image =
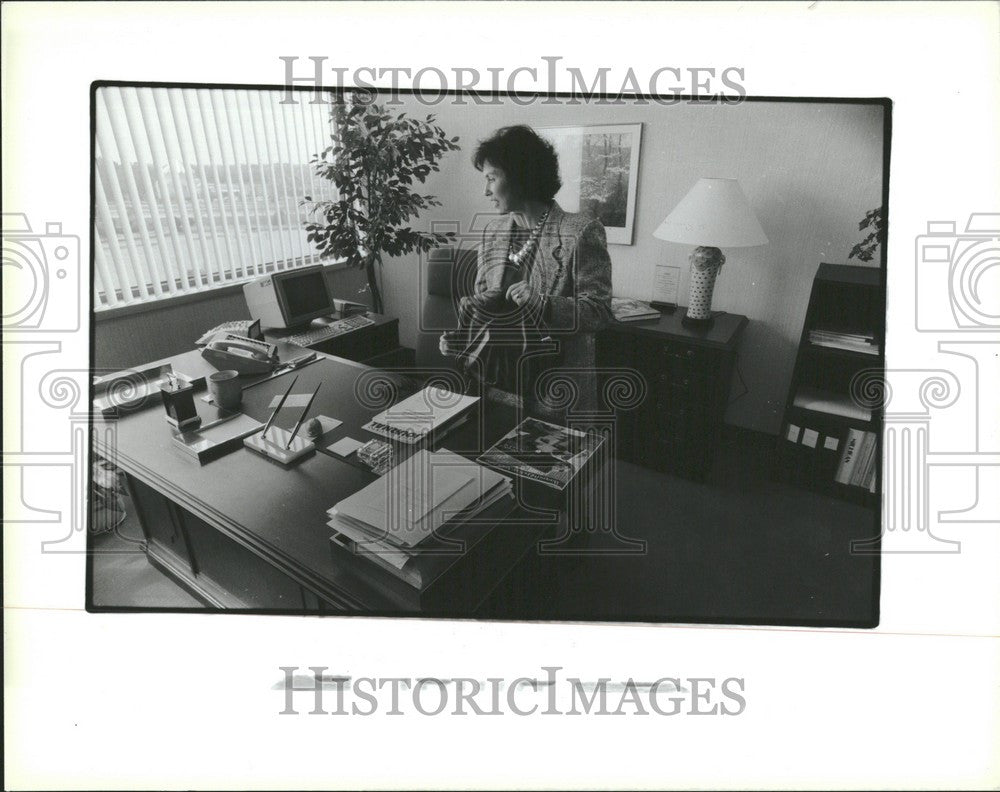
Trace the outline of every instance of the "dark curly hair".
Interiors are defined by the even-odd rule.
[[[558,157],[552,145],[525,124],[500,128],[489,138],[480,142],[473,156],[473,164],[480,172],[486,163],[503,171],[508,182],[517,196],[521,199],[547,202],[552,200],[561,187],[558,164]]]

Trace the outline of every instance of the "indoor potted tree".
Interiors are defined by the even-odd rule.
[[[423,208],[442,205],[434,196],[418,194],[411,189],[415,182],[423,183],[431,172],[439,170],[437,163],[446,152],[458,149],[458,137],[448,138],[430,114],[425,120],[406,117],[405,112],[394,116],[377,104],[368,104],[344,99],[337,100],[332,109],[335,126],[331,146],[312,159],[317,174],[335,184],[340,198],[329,201],[314,201],[309,195],[303,200],[316,220],[306,223],[307,237],[318,249],[322,258],[336,258],[365,271],[374,311],[382,314],[384,306],[379,279],[383,255],[397,256],[417,250],[424,252],[453,238],[455,234],[418,231],[409,226]]]
[[[864,218],[859,224],[859,231],[869,230],[867,236],[853,247],[849,254],[849,258],[855,258],[867,262],[872,260],[880,246],[884,246],[886,236],[882,206],[867,212]]]

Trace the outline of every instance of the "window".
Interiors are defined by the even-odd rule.
[[[304,196],[326,199],[336,198],[334,185],[316,176],[309,160],[331,144],[330,104],[312,104],[303,94],[295,104],[281,104],[285,90],[206,89],[142,87],[100,87],[96,92],[95,191],[95,310],[213,288],[279,270],[316,263],[320,257],[306,240]]]

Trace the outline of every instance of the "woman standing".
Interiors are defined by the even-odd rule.
[[[541,369],[559,368],[562,391],[568,386],[578,391],[569,408],[583,411],[597,407],[594,334],[611,320],[611,265],[604,228],[597,219],[563,211],[553,199],[560,186],[558,159],[552,146],[526,125],[502,128],[478,146],[472,162],[485,178],[485,194],[501,215],[486,226],[480,247],[474,295],[463,299],[460,311],[464,332],[442,335],[440,352],[471,361],[468,370],[485,385],[520,396],[526,403],[545,402],[545,387],[534,387]],[[543,349],[550,350],[548,354],[534,354]],[[477,331],[489,328],[488,336]]]

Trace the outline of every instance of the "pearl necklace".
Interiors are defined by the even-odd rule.
[[[514,252],[514,240],[512,235],[509,246],[507,258],[509,262],[519,269],[528,261],[532,258],[538,245],[538,238],[551,210],[551,206],[541,217],[532,230],[528,239],[518,251]]]

